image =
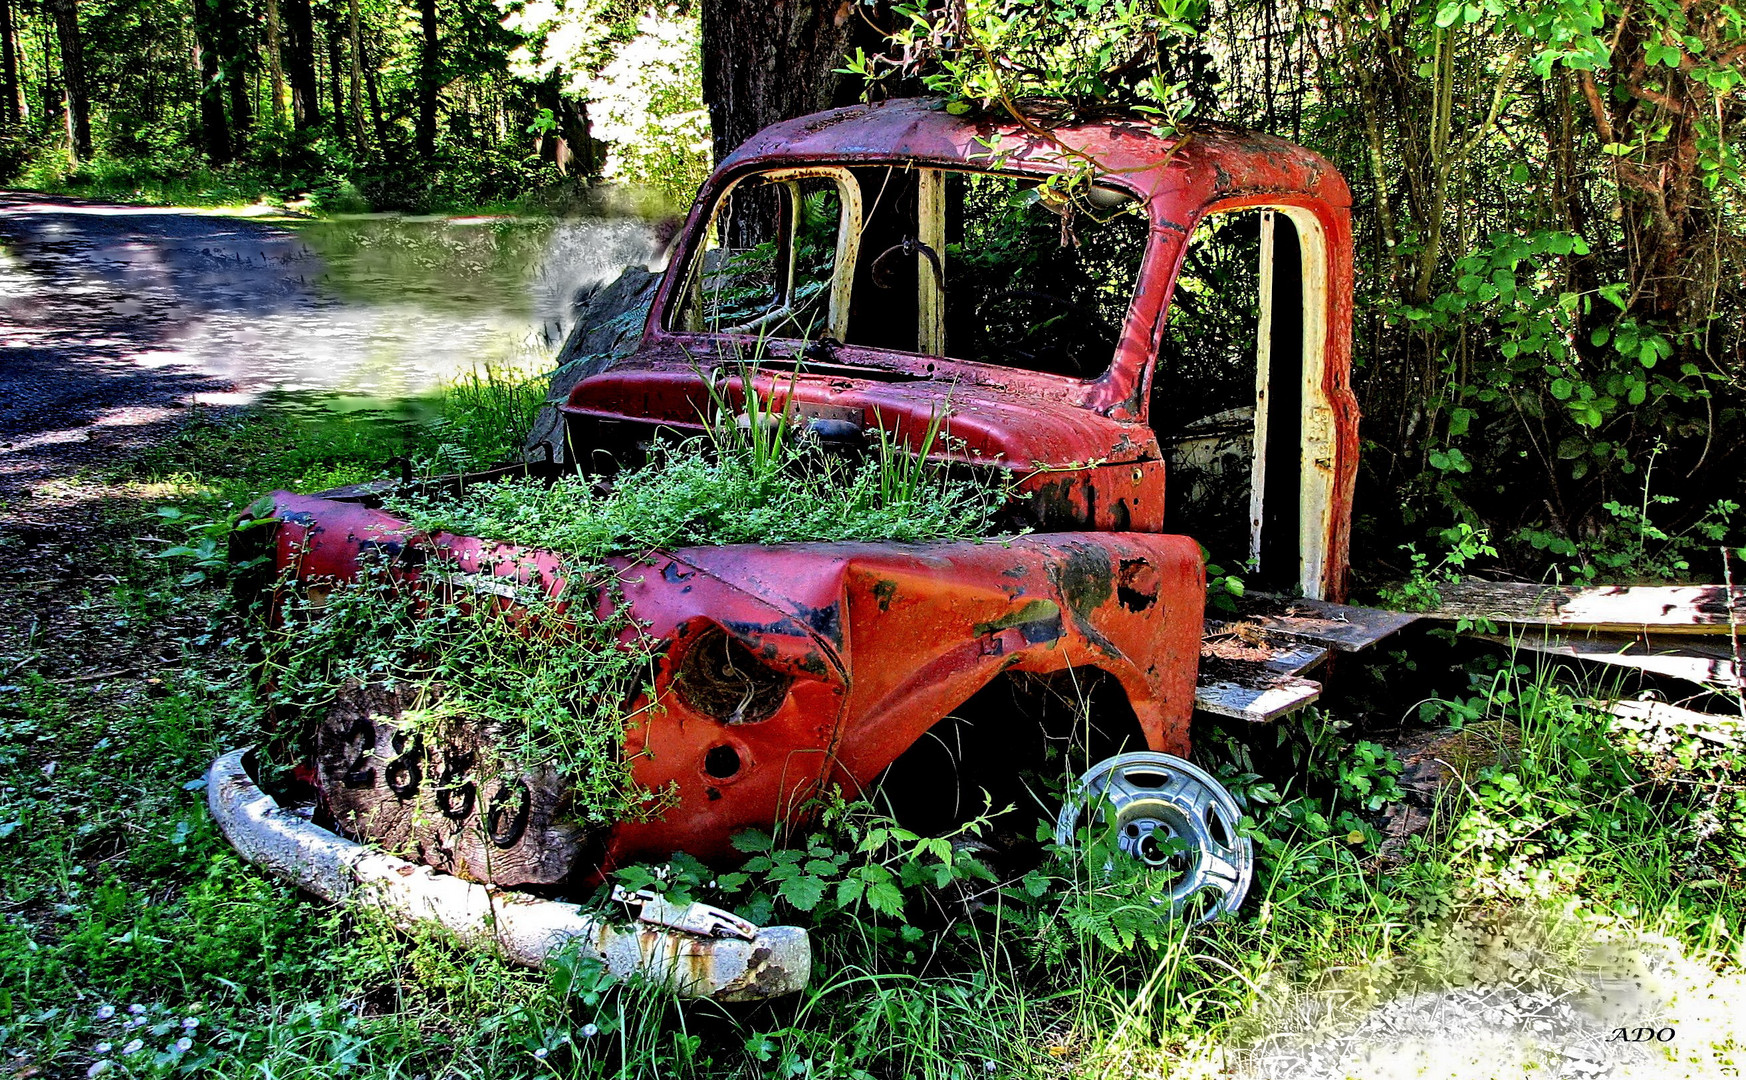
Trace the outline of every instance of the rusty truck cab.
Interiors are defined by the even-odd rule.
[[[699,367],[759,360],[761,385],[820,429],[871,424],[914,442],[940,414],[952,439],[936,455],[999,464],[1025,478],[1027,524],[1039,530],[1166,531],[1194,535],[1222,565],[1286,595],[1343,599],[1357,449],[1357,405],[1349,387],[1352,265],[1348,191],[1339,173],[1316,153],[1271,137],[1218,128],[1162,138],[1145,119],[1097,120],[1037,136],[1014,124],[952,116],[938,102],[909,99],[842,109],[771,126],[729,156],[706,183],[672,252],[637,354],[575,390],[567,406],[572,446],[595,448],[611,439],[601,427],[652,422],[696,428],[709,408],[694,379]],[[1041,261],[999,288],[969,279],[1014,273],[998,262],[1022,213],[976,217],[976,204],[1005,200],[1044,220]]]

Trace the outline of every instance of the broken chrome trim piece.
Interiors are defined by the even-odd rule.
[[[540,899],[471,882],[351,842],[283,808],[254,782],[245,764],[246,749],[218,756],[206,775],[208,808],[224,836],[244,859],[326,899],[365,903],[385,912],[397,925],[432,924],[449,930],[467,944],[491,947],[512,962],[541,969],[557,949],[579,939],[618,977],[640,974],[685,996],[730,1001],[762,999],[802,990],[810,978],[810,942],[803,927],[758,927],[701,904],[680,911],[665,902],[641,897],[642,917],[634,925],[612,924],[571,904]]]

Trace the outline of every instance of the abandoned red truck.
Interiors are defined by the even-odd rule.
[[[1314,699],[1305,668],[1387,631],[1341,615],[1359,435],[1349,372],[1353,265],[1346,184],[1327,160],[1276,138],[1208,125],[1167,137],[1142,118],[1095,119],[1050,130],[952,114],[933,100],[898,100],[822,113],[771,126],[730,156],[705,184],[671,250],[636,351],[577,383],[561,406],[564,439],[549,472],[612,473],[665,433],[698,434],[736,409],[804,431],[848,454],[877,434],[964,468],[1002,470],[1014,480],[1006,537],[946,543],[746,544],[678,549],[619,560],[627,603],[656,656],[650,694],[621,747],[639,785],[671,794],[659,815],[586,831],[565,822],[565,793],[529,781],[508,802],[486,777],[459,802],[435,783],[445,748],[424,746],[424,770],[388,768],[406,750],[393,701],[367,706],[369,783],[344,782],[321,745],[359,738],[316,723],[307,752],[324,822],[455,876],[499,886],[580,884],[624,863],[684,851],[717,864],[733,860],[732,836],[791,818],[822,792],[881,790],[903,819],[941,827],[983,806],[979,791],[1024,801],[1023,772],[1075,746],[1084,776],[1059,809],[1064,837],[1094,799],[1108,803],[1123,851],[1181,874],[1180,899],[1207,892],[1216,913],[1239,904],[1251,871],[1236,804],[1212,777],[1186,762],[1195,708],[1260,721]],[[380,508],[380,485],[316,496],[273,494],[271,554],[284,580],[314,585],[353,578],[368,551],[509,583],[536,584],[561,573],[554,554],[417,529]],[[1294,600],[1259,619],[1285,637],[1222,643],[1209,629],[1204,549],[1259,590]]]

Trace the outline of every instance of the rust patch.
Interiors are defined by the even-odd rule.
[[[887,579],[882,579],[875,584],[872,591],[880,611],[884,612],[889,610],[891,602],[896,597],[897,585],[895,581]]]
[[[1121,559],[1117,572],[1116,595],[1118,603],[1129,612],[1139,613],[1146,611],[1157,601],[1159,587],[1158,572],[1147,560],[1135,558]]]

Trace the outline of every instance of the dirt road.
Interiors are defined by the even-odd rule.
[[[636,222],[530,222],[505,219],[354,219],[342,222],[256,220],[195,210],[113,206],[25,193],[0,192],[0,519],[29,516],[47,481],[149,443],[196,405],[232,407],[284,392],[381,400],[418,393],[473,365],[506,362],[535,366],[563,325],[573,293],[649,256],[648,231]]]

